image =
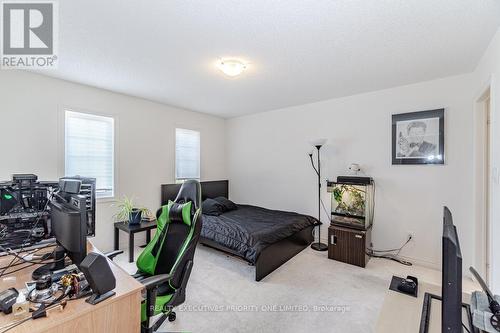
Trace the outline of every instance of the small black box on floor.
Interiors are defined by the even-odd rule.
[[[417,297],[418,297],[418,281],[416,278],[408,276],[407,279],[401,278],[402,277],[393,276],[391,282],[389,289],[393,291],[405,294],[410,296]],[[410,279],[414,284],[414,288],[410,288],[411,286],[406,282],[411,282],[406,280]]]

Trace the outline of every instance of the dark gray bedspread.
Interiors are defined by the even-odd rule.
[[[250,262],[255,263],[258,258],[260,251],[269,245],[291,236],[293,234],[317,223],[317,219],[313,217],[291,212],[272,210],[254,206],[246,205],[238,205],[238,209],[233,211],[227,212],[219,216],[215,216],[203,215],[203,224],[201,236],[216,242],[236,252],[241,256]]]

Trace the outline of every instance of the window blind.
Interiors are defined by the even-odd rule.
[[[96,196],[99,198],[114,197],[114,119],[110,117],[105,117],[70,111],[65,111],[65,176],[77,176],[96,178]]]
[[[196,179],[200,179],[200,132],[186,129],[176,128],[175,157],[175,166],[176,180]]]

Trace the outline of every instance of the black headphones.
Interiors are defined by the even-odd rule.
[[[415,294],[417,286],[418,286],[418,279],[415,277],[411,276],[407,276],[407,278],[402,280],[398,286],[397,287],[398,290],[404,293],[411,294]]]

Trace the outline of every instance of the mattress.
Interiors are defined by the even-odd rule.
[[[202,237],[209,239],[233,251],[250,262],[255,264],[261,251],[268,246],[292,235],[308,227],[317,225],[318,221],[313,217],[292,212],[279,211],[266,209],[261,207],[246,205],[238,205],[238,209],[216,216],[203,215],[203,225],[201,233]]]

